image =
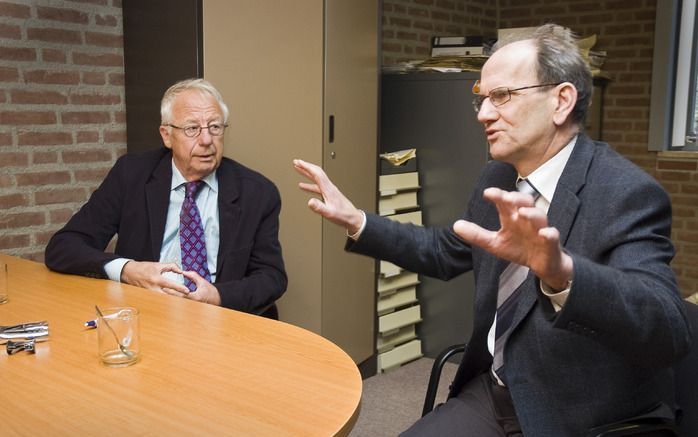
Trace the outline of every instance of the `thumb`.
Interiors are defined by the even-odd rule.
[[[454,223],[453,228],[454,232],[463,240],[468,243],[485,248],[495,232],[488,231],[473,223],[465,220],[459,220]]]
[[[184,271],[183,270],[182,275],[190,280],[196,284],[198,289],[198,287],[203,279],[197,272],[193,271]]]
[[[308,207],[313,211],[325,217],[326,217],[328,213],[326,205],[323,202],[316,198],[311,198],[308,202]]]

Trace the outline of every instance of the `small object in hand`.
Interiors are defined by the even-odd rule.
[[[29,340],[19,341],[7,341],[6,348],[8,355],[12,355],[18,352],[22,351],[26,351],[30,353],[35,353],[35,340],[30,338]]]

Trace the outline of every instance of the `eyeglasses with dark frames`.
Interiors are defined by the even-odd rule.
[[[207,126],[190,125],[181,127],[171,124],[164,124],[167,126],[177,129],[182,130],[185,136],[190,138],[194,138],[199,136],[203,129],[208,129],[210,135],[215,136],[219,136],[223,135],[225,129],[229,125],[220,123],[212,123]]]
[[[473,101],[473,107],[476,113],[478,114],[485,99],[489,98],[491,103],[496,107],[501,106],[511,100],[512,94],[518,91],[529,89],[560,85],[563,82],[542,84],[527,86],[511,89],[507,87],[499,87],[491,90],[488,95],[479,95],[479,79],[473,86],[473,91],[476,95]]]

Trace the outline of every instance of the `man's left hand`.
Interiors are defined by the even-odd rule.
[[[196,284],[197,288],[196,291],[186,293],[182,293],[171,290],[163,290],[168,294],[174,295],[185,298],[219,306],[221,305],[221,300],[220,295],[216,287],[214,286],[204,278],[194,271],[183,271],[182,274]]]
[[[497,188],[489,188],[484,191],[484,198],[495,204],[499,214],[501,228],[497,231],[489,231],[473,223],[461,219],[452,226],[456,234],[466,242],[480,247],[498,257],[518,264],[528,266],[533,273],[548,286],[556,290],[564,290],[573,274],[573,262],[571,257],[563,251],[560,245],[559,232],[556,228],[548,226],[547,216],[543,210],[534,207],[532,196],[517,192],[507,192]]]

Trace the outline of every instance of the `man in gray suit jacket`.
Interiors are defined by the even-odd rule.
[[[493,160],[485,167],[463,217],[450,229],[425,228],[398,223],[355,209],[318,166],[298,160],[293,163],[312,183],[301,183],[300,188],[323,197],[310,199],[309,208],[348,230],[348,250],[390,261],[411,270],[446,280],[473,269],[476,283],[474,330],[454,380],[448,401],[420,420],[403,434],[407,436],[582,436],[594,427],[645,414],[672,419],[676,408],[670,366],[689,349],[691,337],[670,263],[675,251],[670,240],[671,208],[667,194],[654,179],[603,143],[592,141],[582,131],[592,89],[592,77],[569,31],[547,24],[525,39],[509,42],[503,40],[482,69],[481,80],[474,88],[474,105],[485,131]],[[507,319],[506,337],[500,337],[500,323]],[[508,286],[512,297],[500,298]],[[524,184],[531,194],[517,192]]]

